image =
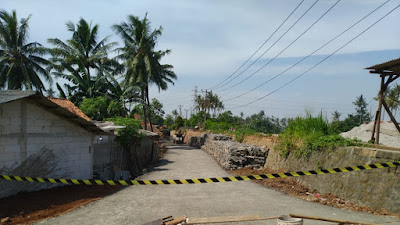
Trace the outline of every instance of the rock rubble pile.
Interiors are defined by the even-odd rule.
[[[260,147],[252,145],[238,143],[231,141],[229,137],[221,135],[209,135],[206,139],[205,144],[200,148],[204,151],[213,156],[216,160],[223,168],[228,170],[239,169],[245,167],[259,168],[263,167],[266,161],[268,154],[268,149],[264,149]]]

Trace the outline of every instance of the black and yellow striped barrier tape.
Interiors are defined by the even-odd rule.
[[[36,177],[18,176],[0,175],[0,180],[13,181],[22,181],[46,183],[54,183],[82,185],[164,185],[187,184],[213,183],[224,182],[244,181],[251,180],[257,180],[279,178],[294,177],[323,174],[331,174],[345,172],[357,171],[384,168],[392,168],[400,166],[400,161],[394,161],[396,162],[379,163],[360,166],[355,166],[339,168],[326,169],[295,172],[278,173],[257,175],[241,176],[220,177],[212,178],[186,179],[155,180],[105,180],[83,179],[66,179],[44,178]]]

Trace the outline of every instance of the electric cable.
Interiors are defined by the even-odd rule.
[[[256,102],[278,91],[296,80],[319,65],[323,62],[342,49],[357,38],[363,34],[379,22],[398,8],[400,7],[400,4],[397,6],[382,17],[367,28],[353,38],[349,41],[336,50],[334,52],[327,56],[316,64],[304,72],[297,76],[293,79],[276,89],[261,97],[255,100],[244,105],[239,106],[235,108],[232,109],[235,109],[240,108],[251,104]],[[389,1],[391,0],[387,0]]]
[[[232,100],[245,95],[253,91],[270,82],[296,66],[313,55],[332,42],[341,36],[348,31],[361,22],[389,2],[391,0],[388,0],[373,10],[355,23],[333,38],[311,53],[297,62],[280,73],[276,75],[252,89],[248,91],[231,98],[224,100],[225,102],[228,101]]]
[[[278,57],[284,52],[299,39],[306,33],[318,22],[330,11],[341,1],[339,0],[338,0],[323,14],[312,24],[302,33],[293,41],[280,52],[273,58],[271,59],[265,64],[260,68],[254,72],[249,76],[236,84],[224,89],[220,90],[220,91],[224,91],[230,89],[239,85],[252,77],[256,74],[263,69]]]
[[[283,25],[292,15],[300,6],[304,1],[305,0],[302,0],[297,6],[286,18],[278,27],[264,42],[247,60],[237,69],[229,76],[221,82],[214,86],[208,89],[212,90],[219,86],[219,85],[223,83],[231,77],[245,65],[260,49],[269,41],[272,37]]]

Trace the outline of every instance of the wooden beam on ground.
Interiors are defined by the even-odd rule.
[[[268,220],[280,218],[278,217],[261,217],[258,215],[246,215],[244,216],[233,216],[219,217],[199,218],[188,218],[188,222],[187,223],[188,225],[201,224],[223,223],[241,222],[248,221]]]
[[[291,217],[307,219],[323,221],[329,222],[333,222],[338,223],[343,225],[347,224],[360,225],[378,225],[376,224],[375,224],[359,222],[348,221],[335,219],[326,218],[311,216],[302,215],[294,214],[289,214]]]
[[[384,100],[382,100],[382,103],[390,118],[391,118],[391,122],[392,121],[399,132],[400,134],[400,127],[399,125],[392,114],[389,108]]]

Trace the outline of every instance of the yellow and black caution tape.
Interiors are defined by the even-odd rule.
[[[310,175],[327,174],[365,170],[384,168],[392,168],[400,166],[400,161],[394,161],[396,162],[379,163],[360,166],[355,166],[339,168],[326,169],[295,172],[278,173],[257,175],[241,176],[220,177],[212,178],[184,179],[156,180],[105,180],[83,179],[62,179],[46,178],[22,176],[18,176],[0,175],[0,180],[13,181],[23,181],[45,183],[54,183],[82,185],[164,185],[187,184],[213,183],[238,181],[255,180],[279,178],[292,177],[306,176]]]

